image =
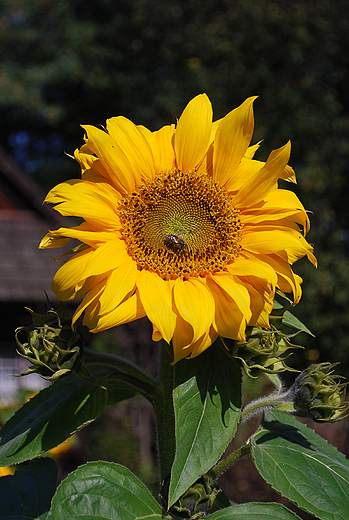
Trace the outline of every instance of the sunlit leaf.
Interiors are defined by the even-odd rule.
[[[281,412],[273,411],[267,411],[260,430],[251,442],[251,455],[258,470],[264,479],[279,493],[294,503],[300,508],[305,510],[322,520],[347,520],[349,508],[349,462],[341,453],[310,429],[291,416]]]
[[[52,501],[51,511],[48,516],[48,520],[64,520],[85,519],[89,518],[95,520],[144,520],[149,519],[158,520],[169,517],[163,516],[161,508],[144,484],[126,468],[120,465],[109,462],[100,462],[91,462],[79,467],[76,471],[72,472],[60,485]]]
[[[198,357],[191,360],[183,360],[175,365],[175,387],[173,392],[176,427],[176,452],[172,470],[169,494],[169,506],[173,504],[197,479],[211,468],[221,456],[234,435],[240,417],[241,399],[241,371],[234,361],[222,347],[216,343]]]

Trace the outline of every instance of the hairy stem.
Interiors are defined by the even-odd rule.
[[[290,412],[292,409],[292,400],[288,392],[274,392],[274,393],[257,399],[248,404],[241,412],[241,423],[246,420],[253,415],[265,409],[270,408],[283,407],[283,410],[288,411],[287,407],[291,405]]]
[[[114,377],[124,381],[130,385],[148,398],[154,394],[158,385],[158,381],[129,361],[121,357],[110,353],[98,352],[87,349],[84,352],[83,362],[86,366],[94,364],[94,365],[105,366],[116,371]]]
[[[212,480],[216,480],[219,476],[222,473],[232,464],[242,457],[250,452],[250,446],[248,440],[244,445],[230,454],[224,459],[216,464],[208,473]]]

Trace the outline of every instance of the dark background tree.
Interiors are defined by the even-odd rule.
[[[251,95],[260,95],[255,104],[256,124],[254,142],[264,139],[258,158],[265,159],[268,152],[291,139],[293,147],[291,165],[296,169],[299,185],[295,188],[306,208],[312,210],[312,229],[308,239],[314,243],[319,263],[318,271],[302,260],[294,269],[305,279],[303,300],[294,312],[316,333],[316,339],[304,339],[309,351],[303,363],[313,360],[342,361],[341,372],[349,374],[348,330],[349,326],[349,240],[348,229],[349,215],[348,134],[349,126],[348,73],[349,40],[349,0],[286,1],[282,0],[167,0],[103,0],[86,2],[81,0],[2,0],[0,4],[0,84],[1,142],[46,191],[58,182],[79,175],[79,167],[62,152],[72,153],[82,142],[83,133],[78,124],[104,124],[106,118],[121,114],[154,130],[178,117],[187,102],[198,93],[206,92],[213,103],[215,118],[221,117]]]

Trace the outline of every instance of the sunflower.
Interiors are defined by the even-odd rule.
[[[255,97],[250,97],[220,120],[212,122],[212,107],[207,95],[201,94],[190,100],[176,126],[172,124],[153,132],[121,116],[108,119],[105,130],[83,125],[86,134],[85,144],[74,154],[82,169],[81,178],[63,182],[51,190],[45,200],[64,216],[81,216],[84,222],[77,226],[50,231],[41,241],[40,248],[63,247],[72,239],[78,239],[79,245],[69,251],[72,256],[60,267],[53,280],[52,289],[63,302],[84,296],[73,317],[73,323],[83,314],[83,323],[94,333],[147,316],[153,325],[153,339],[172,342],[175,362],[185,357],[194,357],[207,349],[218,336],[244,341],[246,325],[268,326],[276,287],[286,293],[292,293],[296,303],[301,297],[300,277],[293,273],[290,265],[305,255],[316,265],[313,249],[304,238],[309,228],[308,216],[294,192],[277,188],[278,178],[295,183],[294,171],[287,165],[290,154],[290,143],[272,152],[265,163],[252,158],[260,145],[250,146],[254,125],[253,104]]]

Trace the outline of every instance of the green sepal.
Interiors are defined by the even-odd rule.
[[[285,325],[295,329],[299,332],[304,332],[313,337],[315,337],[313,333],[295,316],[288,310],[294,306],[292,305],[282,306],[278,301],[274,300],[274,307],[270,315],[270,320],[275,323],[278,328],[280,326],[280,322]]]
[[[286,371],[300,372],[288,366],[285,361],[293,353],[286,353],[288,349],[303,348],[290,342],[291,335],[285,334],[272,325],[270,329],[259,327],[247,327],[246,332],[246,342],[234,341],[225,339],[224,344],[232,353],[235,359],[239,361],[246,375],[254,377],[252,371],[257,369],[266,373],[274,374]]]
[[[71,321],[63,306],[62,301],[58,310],[49,307],[46,314],[39,314],[28,308],[26,308],[30,313],[33,321],[32,325],[19,327],[15,330],[15,337],[18,348],[17,353],[31,363],[31,365],[21,376],[36,372],[44,379],[53,381],[73,370],[79,363],[83,353],[83,342],[81,337],[71,326]],[[28,340],[22,343],[19,338],[24,333]]]
[[[292,397],[294,409],[294,414],[300,417],[306,417],[310,418],[316,422],[327,422],[332,423],[342,419],[347,416],[349,408],[349,403],[345,401],[346,395],[347,382],[341,382],[344,378],[340,376],[332,375],[334,371],[333,369],[339,363],[326,363],[313,364],[299,374],[294,383],[288,392]]]

